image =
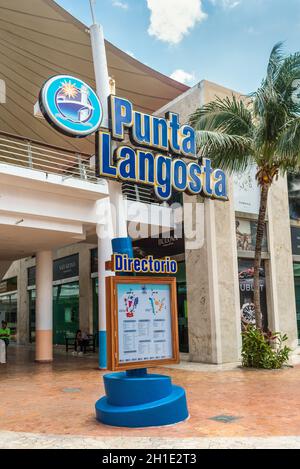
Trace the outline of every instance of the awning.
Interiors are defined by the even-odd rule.
[[[95,89],[91,47],[88,28],[59,6],[52,0],[0,0],[0,78],[6,82],[7,96],[7,104],[0,104],[0,130],[46,143],[92,154],[94,146],[93,138],[77,140],[66,137],[56,132],[43,120],[33,117],[33,107],[36,101],[41,87],[46,79],[57,74],[72,74],[86,81]],[[108,42],[106,43],[109,74],[116,80],[117,94],[131,100],[136,108],[147,113],[152,113],[188,89],[188,87],[169,78],[144,65]]]

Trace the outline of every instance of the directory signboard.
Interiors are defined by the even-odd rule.
[[[126,370],[134,368],[141,368],[163,364],[179,362],[176,291],[176,279],[163,277],[115,277],[107,277],[107,302],[108,368],[112,370]]]

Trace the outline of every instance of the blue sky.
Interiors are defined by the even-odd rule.
[[[252,92],[259,84],[264,75],[269,54],[272,47],[277,41],[285,41],[285,48],[287,53],[300,50],[300,0],[96,0],[97,20],[103,24],[106,38],[115,45],[144,63],[169,76],[175,77],[191,86],[202,79],[207,79],[244,93]],[[91,22],[88,0],[55,0],[62,6],[88,26]]]

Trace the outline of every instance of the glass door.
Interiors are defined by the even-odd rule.
[[[65,344],[65,336],[74,336],[79,328],[79,282],[72,283],[57,285],[53,287],[53,340],[54,344]]]

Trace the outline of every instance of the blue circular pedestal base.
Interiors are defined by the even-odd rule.
[[[107,425],[123,427],[138,427],[161,426],[173,424],[180,422],[188,418],[188,413],[186,397],[184,389],[178,386],[172,385],[170,377],[153,374],[146,374],[140,377],[134,376],[129,376],[124,373],[112,373],[104,376],[106,395],[96,402],[96,417],[98,421]]]

